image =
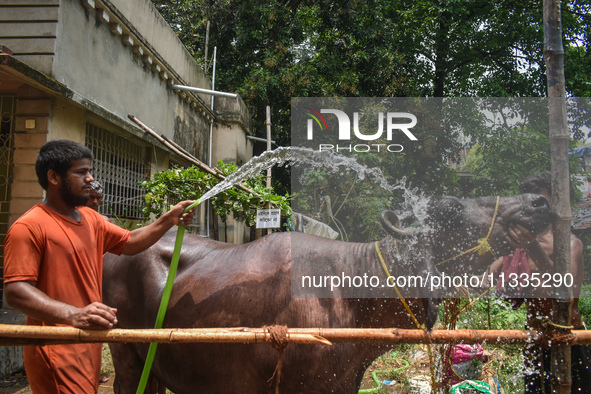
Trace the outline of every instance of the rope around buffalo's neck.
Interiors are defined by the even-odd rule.
[[[478,239],[476,246],[461,253],[453,257],[436,264],[438,266],[472,252],[476,250],[480,256],[488,252],[490,252],[496,260],[496,257],[489,242],[488,241],[492,233],[498,212],[499,204],[500,200],[500,196],[496,196],[496,204],[490,227],[488,233],[485,238]]]
[[[410,307],[402,295],[397,287],[393,281],[393,287],[398,297],[414,322],[419,329],[424,329],[425,327],[424,325],[420,324],[418,320],[412,311]],[[379,248],[379,243],[377,240],[375,243],[375,249],[379,260],[386,275],[387,275],[388,281],[391,276],[387,267],[384,259]],[[394,245],[398,253],[397,242],[394,240]]]

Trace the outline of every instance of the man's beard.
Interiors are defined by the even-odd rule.
[[[86,206],[90,196],[78,196],[74,195],[71,189],[71,184],[64,178],[61,189],[61,194],[62,198],[66,204],[73,207],[76,206]]]

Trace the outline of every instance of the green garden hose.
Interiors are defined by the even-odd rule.
[[[393,373],[405,370],[405,369],[409,368],[410,365],[408,361],[400,358],[387,358],[383,360],[395,360],[400,361],[404,364],[402,367],[396,368],[392,370],[374,370],[372,373],[372,380],[376,383],[377,387],[373,388],[359,390],[358,394],[368,394],[375,393],[379,392],[382,388],[382,382],[378,379],[377,375],[387,372]]]
[[[180,257],[181,248],[186,226],[179,223],[172,257],[170,267],[160,305],[157,315],[155,326],[156,329],[162,328],[163,323],[173,286]],[[154,359],[158,343],[153,341],[150,345],[136,394],[143,394],[146,386]],[[200,201],[198,200],[183,210],[183,214],[200,204]]]

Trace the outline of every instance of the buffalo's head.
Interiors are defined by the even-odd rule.
[[[506,240],[510,224],[519,224],[536,234],[548,227],[551,221],[551,212],[548,200],[543,195],[523,194],[515,196],[499,198],[493,197],[474,199],[461,199],[450,197],[435,198],[429,206],[426,230],[422,236],[423,241],[429,246],[434,255],[437,267],[440,271],[455,275],[467,273],[472,274],[482,273],[494,259],[511,253],[515,249]]]
[[[472,199],[463,199],[452,197],[440,197],[432,198],[427,209],[427,219],[420,228],[411,232],[398,228],[398,219],[393,212],[387,211],[382,213],[381,221],[384,228],[395,239],[415,240],[416,247],[422,250],[428,249],[438,270],[451,274],[476,273],[482,272],[495,258],[510,254],[514,249],[506,240],[510,224],[519,224],[536,234],[547,227],[551,222],[551,212],[549,202],[544,196],[535,194],[523,194],[510,197],[487,197]]]
[[[442,290],[438,288],[436,289],[431,288],[427,283],[430,276],[436,276],[440,274],[435,267],[433,254],[427,247],[423,248],[417,248],[416,241],[417,234],[414,232],[406,231],[399,228],[400,220],[394,212],[390,211],[383,211],[380,217],[380,221],[383,228],[396,240],[390,245],[384,245],[394,249],[398,259],[391,268],[391,276],[396,277],[401,276],[406,279],[415,278],[412,285],[404,286],[396,281],[398,289],[403,298],[418,298],[422,299],[425,314],[424,319],[427,329],[431,330],[436,321],[438,312],[438,306],[442,297]],[[398,240],[403,241],[398,244]]]
[[[427,209],[427,218],[417,230],[409,231],[398,228],[398,219],[393,212],[385,211],[381,217],[382,226],[393,238],[412,245],[406,255],[407,272],[462,277],[481,274],[497,258],[509,254],[515,249],[506,240],[510,224],[519,224],[536,234],[548,227],[551,222],[551,213],[548,200],[542,195],[524,194],[510,197],[488,197],[473,199],[463,199],[452,197],[442,197],[432,198]],[[439,298],[442,293],[427,296]]]

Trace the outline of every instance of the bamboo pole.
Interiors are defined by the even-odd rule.
[[[271,150],[271,118],[270,107],[268,104],[266,107],[266,134],[267,138],[266,145],[266,150],[269,151]],[[271,188],[271,182],[272,170],[270,167],[267,171],[266,186],[267,188]],[[267,235],[272,234],[272,229],[268,228],[267,231]],[[266,208],[270,208],[270,203],[268,203]]]
[[[270,337],[267,331],[262,330],[245,330],[241,328],[231,329],[122,329],[100,330],[84,330],[71,327],[46,327],[22,325],[0,325],[0,345],[7,346],[13,346],[8,339],[30,339],[43,341],[47,344],[70,343],[113,342],[127,342],[131,343],[144,342],[167,343],[270,343]],[[287,339],[290,343],[307,344],[319,344],[330,345],[331,343],[323,338],[309,333],[288,333]]]
[[[266,144],[266,150],[269,151],[271,150],[271,118],[270,107],[271,106],[267,105],[266,110],[266,137],[267,135]],[[269,188],[271,187],[271,169],[270,167],[267,171],[267,180],[266,187]]]
[[[552,209],[555,217],[553,225],[554,255],[553,253],[554,272],[559,273],[562,277],[571,272],[570,262],[571,258],[570,241],[571,212],[569,186],[569,165],[568,154],[569,134],[567,126],[565,83],[564,72],[564,52],[562,38],[560,0],[544,0],[543,6],[544,22],[544,57],[546,61],[549,111],[549,134],[551,149],[552,181]],[[567,346],[556,346],[551,349],[552,381],[553,392],[561,394],[570,393],[571,385],[571,349]],[[555,296],[553,303],[552,322],[565,327],[571,326],[572,289],[563,285],[555,289]]]
[[[553,337],[545,337],[543,332],[515,330],[434,330],[430,332],[418,329],[378,328],[359,329],[351,328],[289,328],[285,338],[288,343],[303,344],[330,345],[336,343],[389,344],[410,343],[455,344],[459,343],[472,344],[517,344],[536,343],[542,346],[549,346],[550,340],[554,346],[557,342],[572,344],[591,344],[591,331],[583,330],[571,331],[572,335],[561,338]],[[128,342],[189,343],[270,343],[270,336],[267,330],[260,328],[195,328],[83,330],[71,327],[48,327],[0,324],[0,345],[5,346],[72,343],[79,342]]]

